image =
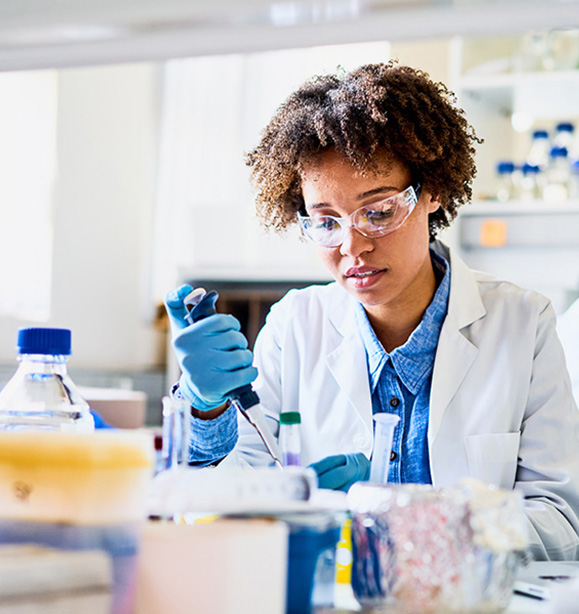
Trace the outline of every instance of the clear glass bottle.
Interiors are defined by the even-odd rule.
[[[575,128],[573,122],[561,122],[556,125],[553,141],[553,146],[567,149],[568,155],[568,159],[570,160],[575,158],[577,153],[575,145]]]
[[[512,199],[514,190],[513,181],[513,174],[515,170],[515,166],[513,162],[509,161],[501,161],[497,163],[497,186],[496,197],[499,201],[504,202]]]
[[[301,466],[301,450],[300,431],[301,417],[299,412],[290,411],[280,413],[280,427],[279,442],[282,455],[282,460],[283,466]]]
[[[24,328],[19,330],[17,347],[19,366],[16,372],[0,393],[0,429],[10,430],[35,429],[66,431],[89,432],[94,430],[94,421],[88,404],[81,396],[67,372],[67,365],[71,351],[71,331],[67,329],[49,328]]]
[[[539,189],[540,181],[540,170],[539,166],[526,163],[522,167],[522,177],[520,187],[520,199],[527,202],[536,200],[540,195]]]
[[[570,168],[567,149],[563,147],[553,147],[551,150],[551,157],[549,167],[546,174],[546,181],[544,187],[544,199],[548,202],[560,202],[566,200],[569,196],[570,172]]]
[[[528,154],[526,158],[526,163],[539,167],[543,172],[548,166],[551,146],[548,133],[546,130],[540,129],[532,132],[531,142]]]

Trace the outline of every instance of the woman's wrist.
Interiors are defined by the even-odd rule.
[[[209,410],[199,410],[191,406],[191,413],[193,417],[203,420],[213,420],[217,418],[223,414],[231,405],[231,401],[227,400],[224,404],[216,408]]]

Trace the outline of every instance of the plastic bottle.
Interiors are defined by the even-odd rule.
[[[546,130],[540,129],[532,132],[531,142],[528,154],[526,158],[526,163],[539,167],[543,172],[548,166],[551,146],[548,133]]]
[[[282,456],[282,460],[283,466],[301,466],[301,452],[300,431],[301,417],[299,412],[291,411],[280,413],[280,431],[279,440]]]
[[[509,161],[502,161],[497,163],[497,167],[498,183],[496,195],[497,199],[502,202],[505,202],[513,198],[513,174],[515,170],[515,166],[513,162]]]
[[[568,159],[568,150],[564,147],[556,147],[551,148],[550,160],[550,164],[546,174],[546,182],[544,188],[544,200],[551,202],[560,202],[569,198],[570,171],[570,167]]]
[[[18,369],[0,393],[0,429],[12,430],[35,429],[66,431],[89,432],[94,430],[94,421],[87,402],[83,399],[67,373],[67,365],[71,350],[71,331],[67,329],[45,328],[24,328],[19,331],[17,348],[19,365]]]

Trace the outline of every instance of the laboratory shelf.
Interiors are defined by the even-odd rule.
[[[542,215],[575,214],[579,215],[579,199],[573,199],[560,202],[528,201],[510,200],[512,201],[502,202],[490,200],[486,201],[474,201],[469,205],[464,206],[460,211],[460,217],[464,217],[513,216]]]

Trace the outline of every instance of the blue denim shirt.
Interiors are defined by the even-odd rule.
[[[401,419],[394,431],[391,460],[388,479],[389,483],[432,483],[430,471],[427,437],[429,418],[429,405],[433,366],[441,328],[446,315],[450,285],[450,267],[445,259],[431,251],[431,256],[438,282],[438,288],[420,323],[406,342],[388,354],[375,335],[362,305],[358,304],[357,319],[366,350],[372,397],[373,413],[388,412],[398,415]]]

